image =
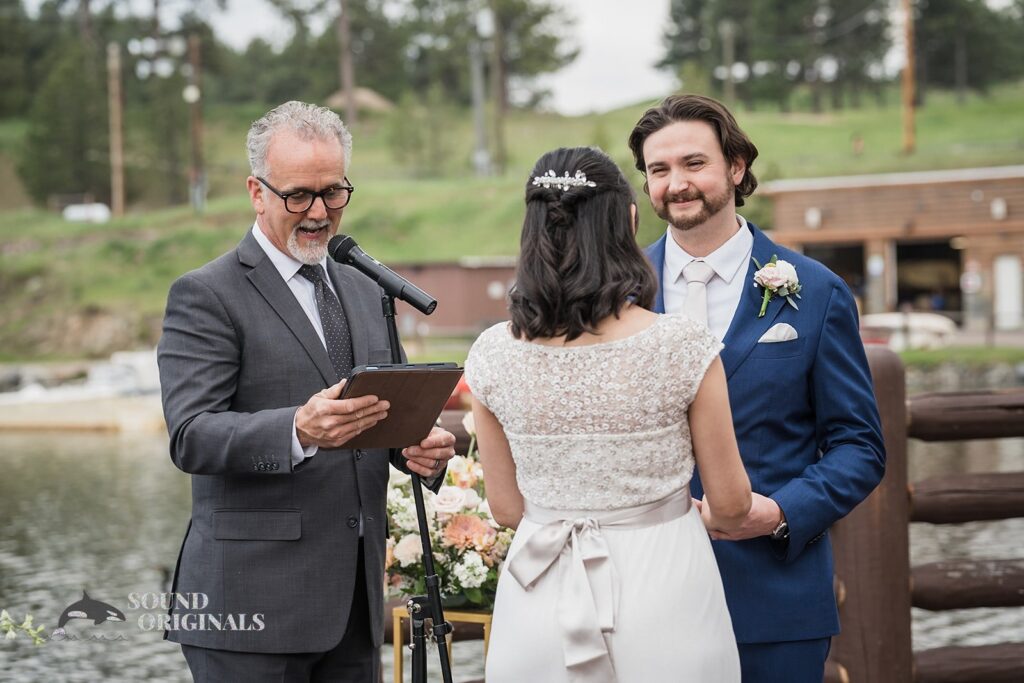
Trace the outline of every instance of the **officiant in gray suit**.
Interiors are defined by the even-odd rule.
[[[391,355],[378,286],[366,277],[327,258],[327,241],[335,234],[354,189],[347,178],[353,140],[339,118],[329,109],[288,101],[253,123],[246,140],[251,171],[246,186],[257,218],[236,249],[177,280],[170,289],[158,355],[163,404],[174,465],[192,476],[192,518],[178,558],[173,591],[180,598],[169,614],[166,637],[180,644],[195,681],[343,681],[377,683],[382,637],[388,450],[346,449],[346,442],[386,417],[389,405],[373,396],[340,400],[343,382],[354,365],[390,362]],[[436,487],[454,451],[455,436],[437,427],[417,446],[405,449],[392,464]]]

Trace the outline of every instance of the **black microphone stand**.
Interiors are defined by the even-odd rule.
[[[420,477],[416,472],[410,472],[422,548],[427,596],[414,596],[407,603],[412,629],[411,647],[412,653],[412,683],[427,683],[425,620],[429,618],[432,623],[432,634],[436,644],[444,683],[453,683],[446,636],[452,632],[452,625],[445,620],[440,595],[440,583],[435,571]],[[381,302],[388,331],[392,362],[398,364],[402,363],[395,313],[394,297],[383,292]],[[392,460],[400,454],[400,449],[391,449]]]

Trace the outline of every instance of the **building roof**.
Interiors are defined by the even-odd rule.
[[[902,173],[894,173],[780,180],[765,182],[758,187],[762,194],[771,195],[792,192],[798,192],[877,187],[899,185],[927,185],[941,183],[983,181],[987,180],[1024,179],[1024,165],[940,170]]]

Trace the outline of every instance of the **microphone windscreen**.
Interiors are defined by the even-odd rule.
[[[335,261],[344,262],[347,258],[352,249],[358,246],[355,240],[350,236],[339,234],[330,239],[328,245],[328,252]]]

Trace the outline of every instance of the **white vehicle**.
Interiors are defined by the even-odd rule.
[[[947,347],[957,330],[957,326],[950,318],[936,313],[918,312],[894,312],[890,313],[867,314],[861,317],[861,336],[867,342],[873,341],[885,343],[895,352],[910,349],[937,349]]]

